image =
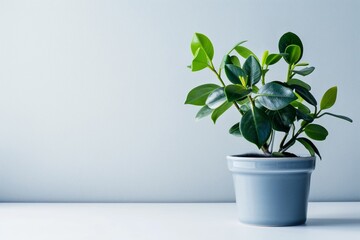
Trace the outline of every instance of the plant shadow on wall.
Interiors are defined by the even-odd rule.
[[[300,39],[296,34],[288,32],[281,37],[278,44],[279,53],[264,52],[261,60],[250,50],[242,45],[247,41],[238,42],[223,58],[220,66],[217,70],[212,61],[214,54],[214,48],[208,37],[196,32],[190,45],[194,60],[189,68],[193,71],[198,71],[208,68],[214,73],[220,85],[210,83],[198,86],[191,90],[187,96],[185,103],[201,107],[195,118],[200,119],[210,115],[214,123],[226,111],[233,106],[237,109],[241,116],[240,121],[235,123],[229,130],[230,134],[243,137],[248,141],[256,145],[265,155],[280,156],[297,156],[287,150],[297,142],[303,145],[309,152],[311,156],[317,155],[321,158],[320,152],[311,140],[324,141],[329,134],[325,127],[314,123],[317,119],[327,116],[339,118],[351,122],[351,118],[326,111],[334,105],[337,95],[337,86],[332,87],[326,91],[322,98],[319,107],[317,101],[311,92],[311,86],[300,78],[310,74],[316,69],[305,62],[300,62],[303,54],[303,45]],[[289,65],[286,74],[286,79],[282,81],[268,81],[266,76],[271,67],[283,59]],[[275,133],[283,133],[282,139],[277,150],[274,150]],[[231,84],[226,84],[222,75],[223,71]],[[307,137],[302,136],[303,132]],[[240,58],[244,58],[244,63]]]
[[[325,92],[319,104],[311,92],[311,86],[306,82],[300,79],[312,73],[316,69],[305,62],[300,62],[304,50],[302,42],[296,34],[288,32],[281,37],[278,44],[279,52],[275,53],[264,52],[261,60],[250,50],[242,45],[246,42],[239,42],[224,56],[218,69],[213,65],[214,49],[210,39],[203,34],[195,33],[191,43],[191,50],[194,58],[190,67],[192,71],[199,71],[208,68],[214,73],[220,85],[209,83],[194,88],[188,93],[185,103],[201,107],[196,116],[197,120],[210,115],[214,122],[233,105],[239,113],[239,119],[229,130],[230,134],[241,136],[261,149],[264,154],[248,154],[228,156],[228,166],[233,175],[239,221],[249,224],[272,226],[289,226],[305,224],[307,215],[307,204],[310,186],[311,173],[315,168],[315,154],[321,158],[320,152],[311,140],[324,141],[328,135],[326,128],[316,123],[319,118],[329,116],[352,122],[350,118],[342,115],[338,115],[328,111],[335,103],[337,95],[337,86],[332,87]],[[274,65],[283,59],[287,64],[286,77],[283,81],[268,81],[267,74]],[[309,152],[312,157],[299,157],[288,150],[296,143],[301,143]],[[274,150],[275,134],[282,137],[278,147]],[[230,83],[226,84],[221,73],[225,74]]]

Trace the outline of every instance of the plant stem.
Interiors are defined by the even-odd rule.
[[[294,137],[295,133],[295,126],[293,122],[292,127],[292,137]]]
[[[215,74],[220,82],[221,82],[222,86],[224,87],[226,86],[220,75],[215,69],[212,63],[212,66],[209,67]],[[241,114],[242,114],[239,106],[237,102],[234,101],[233,103],[234,105],[240,113]]]
[[[280,153],[280,149],[282,149],[287,137],[288,137],[289,132],[290,131],[286,132],[280,144],[280,148],[279,151]]]
[[[265,85],[265,76],[266,72],[264,72],[268,69],[268,65],[267,64],[265,69],[262,69],[263,73],[262,71],[261,77],[262,85]]]
[[[287,79],[286,82],[288,82],[289,81],[291,77],[291,73],[293,66],[290,64],[289,63],[287,75]]]
[[[276,133],[273,129],[272,133],[271,140],[269,144],[270,146],[270,152],[273,152],[273,150],[275,139],[275,133]]]
[[[283,152],[285,151],[292,146],[292,144],[296,139],[303,131],[308,124],[310,124],[310,122],[306,122],[303,126],[302,125],[295,135],[293,135],[293,136],[284,146],[280,147],[279,152]]]
[[[214,72],[218,79],[221,83],[224,88],[225,86],[225,84],[222,79],[218,72],[217,72],[213,66],[208,67]]]
[[[220,75],[215,69],[212,63],[210,64],[212,65],[208,67],[215,73],[215,74],[222,85],[224,87],[226,86]],[[271,155],[271,152],[269,150],[269,145],[268,145],[265,143],[261,148],[261,149],[265,155]],[[240,108],[237,102],[234,101],[233,103],[234,105],[240,113],[242,115]],[[255,105],[252,98],[249,96],[248,96],[250,101],[252,105],[252,107],[255,107]]]
[[[271,155],[271,153],[268,148],[268,145],[267,144],[263,144],[265,145],[261,147],[261,149],[265,155]]]

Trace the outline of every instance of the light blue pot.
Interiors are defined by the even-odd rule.
[[[229,170],[232,172],[233,176],[239,220],[243,223],[255,225],[268,226],[285,226],[300,225],[306,223],[308,197],[309,193],[311,174],[315,167],[315,157],[293,157],[281,158],[247,157],[244,155],[227,156]]]

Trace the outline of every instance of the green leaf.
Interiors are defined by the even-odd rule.
[[[290,64],[294,64],[300,60],[301,54],[301,48],[297,45],[290,45],[286,47],[285,52],[286,53],[289,55],[285,57],[288,63]]]
[[[298,121],[302,119],[308,122],[312,122],[314,120],[310,113],[311,112],[309,108],[300,102],[296,101],[294,101],[290,104],[296,108],[296,117]]]
[[[213,119],[214,124],[215,124],[218,118],[227,110],[232,106],[232,103],[224,102],[226,103],[224,103],[219,107],[214,110],[211,116],[212,121]]]
[[[246,40],[242,40],[244,41],[241,41],[234,45],[232,49],[231,47],[231,49],[228,53],[228,55],[238,46],[248,41]]]
[[[321,115],[328,115],[341,119],[345,120],[352,123],[354,121],[350,118],[342,115],[333,114],[333,113],[326,112]]]
[[[193,72],[201,70],[209,66],[208,58],[206,54],[203,49],[199,48],[196,52],[193,60],[191,65],[191,69]]]
[[[189,92],[186,99],[185,104],[188,104],[202,106],[206,104],[206,100],[210,94],[212,92],[216,89],[221,87],[215,84],[205,84],[197,87],[196,87]]]
[[[247,48],[243,46],[236,46],[235,49],[238,53],[241,56],[246,59],[250,56],[254,56],[257,59],[256,55],[250,50]]]
[[[300,86],[304,88],[309,91],[311,90],[311,86],[304,82],[298,79],[291,79],[286,83],[291,86],[291,85],[295,85]]]
[[[298,109],[304,113],[309,114],[311,112],[309,108],[305,105],[300,102],[296,101],[294,101],[290,104],[293,106]]]
[[[236,66],[241,67],[240,61],[238,57],[234,55],[232,57],[231,55],[231,60],[232,64],[234,64]]]
[[[305,129],[304,129],[307,136],[315,140],[321,141],[326,139],[328,132],[325,128],[320,125],[316,124],[310,124],[306,126]]]
[[[304,68],[300,70],[292,70],[292,72],[298,74],[302,76],[305,76],[311,74],[315,69],[315,67],[307,67],[305,68]]]
[[[200,109],[196,115],[196,120],[199,120],[205,117],[210,115],[214,110],[210,108],[206,105],[204,106]]]
[[[204,50],[204,51],[211,61],[213,59],[214,51],[213,45],[212,44],[209,38],[203,34],[199,33],[195,33],[192,40],[191,45],[191,50],[193,55],[195,56],[195,54],[199,48]]]
[[[272,124],[272,128],[278,131],[287,132],[289,131],[291,126],[295,120],[296,114],[296,110],[293,106],[289,105],[279,110],[272,111],[268,111],[267,113],[270,119]]]
[[[230,102],[236,101],[241,99],[245,97],[250,93],[251,93],[251,89],[247,89],[240,85],[229,85],[225,87],[225,94],[227,98],[227,101]]]
[[[262,58],[261,66],[263,67],[265,65],[267,58],[269,54],[269,51],[267,50],[265,51],[264,52]]]
[[[258,93],[259,92],[259,88],[255,85],[252,86],[252,90],[254,93]]]
[[[271,123],[268,118],[265,112],[259,108],[253,107],[253,108],[245,113],[242,118],[240,125],[241,132],[244,137],[249,141],[255,144],[260,148],[265,144],[271,133],[272,128],[271,127]]]
[[[294,65],[297,67],[300,66],[307,66],[310,64],[305,62],[301,62]]]
[[[222,60],[220,67],[220,69],[224,69],[225,65],[228,64],[232,64],[238,67],[241,67],[240,61],[237,56],[233,55],[234,56],[225,55]]]
[[[245,77],[246,75],[244,71],[239,67],[232,64],[225,64],[225,73],[229,80],[231,82],[235,84],[241,84],[240,77]]]
[[[290,104],[290,103],[296,99],[296,97],[292,90],[292,89],[286,87],[276,82],[271,82],[266,84],[259,90],[258,95],[257,94],[259,103],[270,110],[278,110],[283,108]]]
[[[227,64],[232,64],[231,57],[228,55],[224,55],[224,56],[221,62],[220,69],[224,69],[226,63]]]
[[[314,106],[318,105],[317,104],[317,102],[314,96],[305,88],[298,85],[291,85],[292,88],[296,90],[294,91],[301,96],[305,101]]]
[[[320,107],[321,110],[328,109],[330,108],[335,104],[337,96],[337,86],[334,86],[326,91],[321,100]]]
[[[282,57],[282,55],[278,54],[270,54],[266,59],[266,65],[272,65],[278,62]]]
[[[281,53],[285,53],[286,48],[290,45],[296,45],[300,47],[301,53],[299,59],[300,60],[302,56],[303,52],[303,45],[299,37],[295,34],[291,32],[287,32],[280,38],[278,46],[279,48],[279,52]],[[288,56],[284,56],[285,61],[289,63],[288,58]]]
[[[257,59],[252,55],[248,57],[243,65],[243,69],[246,74],[247,74],[248,78],[247,85],[250,86],[254,85],[260,81],[261,77],[261,67]]]
[[[244,114],[251,109],[250,103],[248,98],[246,98],[243,100],[238,102],[240,105],[240,111],[242,115]]]
[[[235,136],[241,137],[242,135],[240,129],[240,122],[239,122],[235,124],[229,129],[229,133]]]
[[[314,154],[316,153],[319,157],[321,160],[322,158],[317,148],[316,147],[309,139],[305,138],[297,138],[296,140],[302,144],[309,152],[311,155],[312,156],[316,155]]]
[[[223,87],[220,87],[210,93],[208,97],[205,102],[208,107],[212,109],[216,109],[217,108],[225,102],[226,102],[226,98],[225,94],[224,89]]]
[[[307,122],[311,122],[315,119],[312,116],[307,113],[305,113],[299,109],[296,109],[296,116],[298,121],[302,119]]]

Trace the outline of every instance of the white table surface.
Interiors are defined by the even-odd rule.
[[[300,240],[312,239],[321,240],[325,239],[350,240],[360,239],[360,203],[309,203],[308,220],[306,225],[291,227],[257,227],[240,224],[236,219],[235,203],[218,203],[142,204],[137,203],[129,204],[119,203],[115,204],[109,203],[96,204],[66,203],[0,203],[0,240],[56,240],[60,239],[69,240],[90,240],[94,239],[103,240],[113,239],[120,240],[144,239],[155,240],[213,240],[230,240],[234,239],[249,240],[257,239],[266,240]]]

